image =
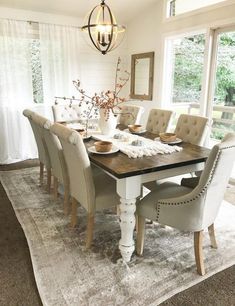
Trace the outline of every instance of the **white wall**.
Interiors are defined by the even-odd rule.
[[[164,108],[164,101],[161,100],[162,94],[163,63],[164,59],[164,38],[168,35],[175,35],[178,33],[183,33],[192,30],[204,29],[210,27],[217,27],[220,25],[227,25],[235,22],[235,3],[231,4],[231,1],[226,1],[231,5],[214,8],[209,10],[206,7],[205,11],[198,11],[194,14],[181,15],[181,16],[172,18],[171,20],[166,20],[164,14],[165,16],[164,0],[160,0],[146,10],[140,13],[139,17],[137,17],[128,24],[128,45],[129,59],[131,54],[155,51],[154,84],[153,101],[134,101],[131,103],[143,106],[147,109],[144,115],[143,122],[146,122],[149,109],[156,107],[160,107]]]

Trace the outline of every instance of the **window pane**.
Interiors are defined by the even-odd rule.
[[[226,133],[231,132],[235,132],[235,120],[234,116],[235,110],[235,32],[228,32],[226,33],[221,33],[219,36],[218,43],[217,66],[216,75],[215,92],[213,110],[213,127],[211,137],[219,140],[223,138]]]
[[[43,89],[42,74],[42,70],[40,58],[40,43],[39,39],[30,39],[29,42],[29,49],[31,62],[32,74],[33,95],[33,96],[35,104],[36,103],[43,103]]]
[[[205,34],[200,34],[171,40],[172,46],[171,51],[172,63],[171,99],[170,99],[175,111],[178,115],[182,113],[199,114],[200,101],[201,95],[202,82],[203,68],[204,57],[205,41]]]

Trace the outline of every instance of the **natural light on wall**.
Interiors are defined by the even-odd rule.
[[[192,0],[169,0],[167,3],[167,15],[168,19],[170,17],[179,15],[185,13],[202,8],[215,4],[226,1],[227,0],[196,0],[198,1]]]

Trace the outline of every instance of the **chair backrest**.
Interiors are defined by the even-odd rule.
[[[148,119],[146,127],[146,130],[154,134],[158,134],[162,132],[166,132],[169,126],[173,112],[174,111],[162,109],[151,109]]]
[[[123,105],[121,108],[121,114],[119,115],[118,122],[126,126],[134,124],[139,124],[141,120],[141,117],[144,112],[144,108],[140,106],[132,105]]]
[[[229,179],[235,159],[235,133],[228,133],[221,142],[213,147],[208,158],[204,169],[201,175],[198,186],[195,188],[194,193],[203,192],[205,200],[203,218],[202,222],[209,225],[213,223],[215,219],[223,199],[224,195]]]
[[[50,129],[51,132],[58,136],[62,146],[69,177],[70,185],[70,192],[71,196],[77,200],[88,212],[93,212],[95,209],[95,188],[92,173],[90,162],[83,140],[79,133],[64,126],[60,124],[56,123]]]
[[[77,121],[81,119],[81,115],[82,111],[81,107],[77,104],[72,104],[71,107],[67,105],[53,105],[52,108],[54,119],[55,122],[66,122]]]
[[[33,117],[35,114],[36,113],[28,109],[26,109],[23,111],[23,115],[28,118],[29,121],[32,128],[35,140],[37,145],[39,159],[48,169],[50,166],[50,162],[45,149],[45,144],[44,146],[43,142],[39,129],[37,125],[33,119]]]
[[[193,144],[199,145],[203,145],[206,135],[208,131],[208,125],[209,123],[208,118],[204,117],[185,114],[181,114],[179,117],[175,130],[176,135],[184,141]]]
[[[53,124],[51,121],[44,117],[37,114],[33,114],[35,115],[33,116],[35,121],[39,126],[42,130],[43,136],[48,152],[52,169],[52,172],[55,177],[62,183],[67,186],[69,186],[69,180],[66,166],[63,153],[62,147],[60,142],[58,138],[55,134],[51,133],[50,128]]]
[[[41,147],[45,158],[45,159],[44,163],[47,169],[51,169],[51,164],[49,152],[47,146],[45,142],[43,129],[43,125],[46,123],[47,119],[38,114],[34,112],[32,115],[32,120],[33,124],[35,127],[38,140],[38,141],[40,144],[40,149]]]

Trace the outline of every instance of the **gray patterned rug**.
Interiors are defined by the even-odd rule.
[[[192,234],[184,233],[168,227],[164,228],[156,224],[147,224],[146,239],[144,257],[140,258],[134,255],[132,261],[128,266],[122,263],[118,247],[118,242],[120,238],[120,230],[117,218],[113,211],[107,210],[103,213],[97,213],[93,246],[90,251],[84,251],[86,221],[84,209],[79,208],[78,227],[74,229],[69,228],[69,218],[63,215],[61,198],[56,203],[47,193],[44,188],[39,187],[38,182],[39,173],[37,168],[29,168],[29,169],[0,172],[0,178],[25,233],[30,249],[36,281],[43,304],[49,306],[70,305],[88,305],[92,306],[107,305],[157,305],[177,293],[234,264],[235,264],[235,206],[224,201],[215,224],[219,249],[215,250],[210,248],[208,236],[205,232],[204,247],[205,264],[207,271],[206,276],[202,277],[197,274],[194,259]],[[231,195],[225,199],[234,202],[235,198]]]

